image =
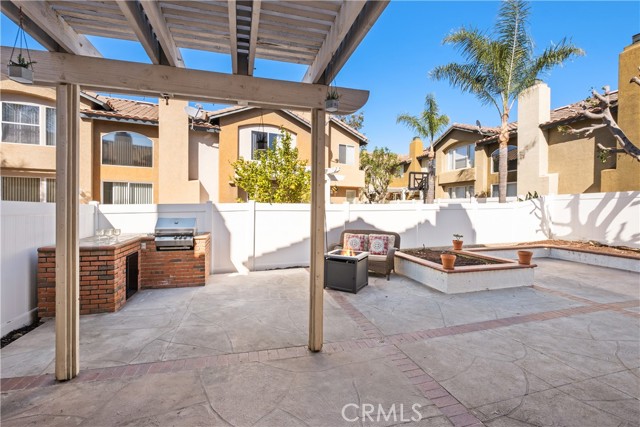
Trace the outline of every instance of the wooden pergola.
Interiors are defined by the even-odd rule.
[[[325,121],[324,101],[330,84],[388,4],[388,0],[262,1],[258,0],[198,1],[135,0],[81,1],[40,0],[3,0],[0,4],[4,14],[17,23],[22,10],[24,29],[50,52],[32,51],[30,56],[37,64],[34,74],[34,84],[57,86],[56,207],[56,379],[66,381],[79,373],[79,100],[81,89],[197,101],[275,108],[303,109],[312,111],[312,158],[309,349],[320,352],[323,342],[323,309]],[[87,35],[140,42],[153,64],[105,59],[89,40]],[[256,58],[309,65],[301,83],[252,77]],[[233,74],[186,69],[180,48],[230,54]],[[348,114],[362,107],[368,98],[368,91],[338,88],[340,96],[339,114]],[[2,46],[2,58],[10,58],[11,48]]]

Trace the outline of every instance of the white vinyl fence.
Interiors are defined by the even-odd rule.
[[[0,289],[1,311],[1,334],[4,335],[33,321],[36,309],[36,286],[37,248],[55,244],[55,203],[0,202]],[[94,232],[94,224],[96,205],[80,205],[80,237],[92,236]]]
[[[347,228],[376,229],[399,232],[402,248],[450,245],[454,233],[464,235],[465,244],[491,244],[541,240],[551,238],[574,240],[594,240],[609,244],[640,247],[640,192],[622,192],[575,195],[548,196],[528,201],[503,204],[472,201],[441,203],[430,205],[419,204],[355,205],[343,204],[326,206],[326,244],[337,243],[341,231]],[[159,217],[196,217],[199,231],[212,233],[211,273],[238,272],[309,265],[310,219],[309,206],[302,204],[250,204],[102,205],[97,209],[90,205],[81,206],[81,237],[91,235],[97,228],[120,228],[125,233],[152,233]],[[35,268],[37,247],[55,243],[54,204],[1,202],[2,218],[1,288],[2,292],[2,333],[29,318],[35,307]]]

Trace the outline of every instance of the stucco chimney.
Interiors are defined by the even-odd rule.
[[[539,81],[533,86],[522,92],[518,98],[518,156],[517,191],[519,195],[537,191],[540,195],[557,194],[558,186],[558,179],[557,174],[548,174],[548,144],[546,132],[540,129],[540,125],[550,120],[550,88],[544,83]]]

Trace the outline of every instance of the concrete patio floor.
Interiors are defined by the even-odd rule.
[[[417,425],[422,426],[640,426],[640,282],[638,274],[550,259],[539,259],[534,287],[451,295],[442,294],[393,274],[390,281],[371,275],[370,284],[356,295],[325,291],[325,345],[322,353],[307,352],[308,272],[298,269],[211,276],[206,287],[138,292],[119,313],[81,316],[81,374],[74,380],[57,384],[53,379],[53,321],[48,322],[1,350],[2,392],[1,425],[172,426],[220,425],[251,426]],[[373,408],[369,416],[361,412]]]

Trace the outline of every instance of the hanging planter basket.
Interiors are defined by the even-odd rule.
[[[338,111],[339,105],[339,100],[337,99],[328,99],[326,100],[325,101],[325,110],[328,112],[334,112]]]
[[[19,26],[15,41],[9,60],[7,70],[9,79],[24,84],[33,84],[33,65],[36,62],[31,60],[30,53],[27,42],[26,34],[23,27],[24,18],[20,7],[20,17]],[[18,50],[17,55],[14,60],[14,54],[16,50]],[[22,54],[26,52],[26,56]]]
[[[29,68],[25,67],[21,65],[15,65],[9,64],[8,67],[8,78],[19,83],[28,84],[33,84],[33,70]]]
[[[330,86],[327,93],[325,100],[325,110],[328,112],[334,112],[338,111],[339,105],[339,100],[340,96],[335,86]]]

